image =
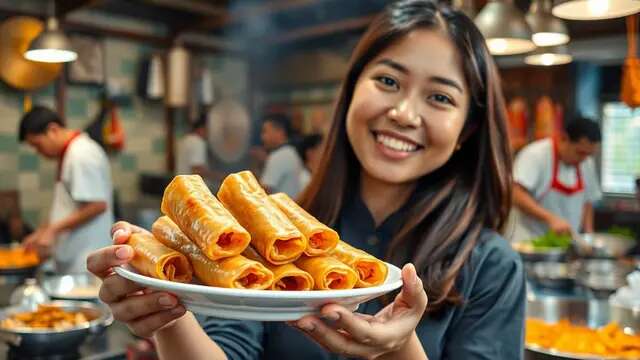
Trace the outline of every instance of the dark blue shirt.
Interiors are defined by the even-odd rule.
[[[503,237],[492,231],[486,230],[481,233],[479,241],[459,276],[456,285],[464,300],[462,305],[448,308],[440,312],[437,316],[427,315],[415,329],[430,360],[447,359],[473,359],[502,360],[522,359],[523,350],[525,297],[525,284],[523,268],[520,260]],[[292,360],[297,359],[318,360],[341,359],[341,357],[330,353],[308,338],[300,331],[281,322],[258,322],[205,318],[199,320],[206,332],[225,352],[228,358],[234,360]],[[376,228],[369,210],[358,196],[345,205],[336,226],[343,240],[380,258],[384,257],[387,246],[401,224],[404,213],[401,209]],[[359,312],[374,314],[384,306],[377,300],[360,305]]]

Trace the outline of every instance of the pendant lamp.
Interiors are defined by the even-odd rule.
[[[46,29],[35,38],[23,56],[29,60],[38,62],[57,63],[69,62],[77,59],[77,54],[73,49],[67,37],[59,28],[57,19],[51,16],[47,21]]]
[[[532,65],[543,66],[549,66],[566,64],[572,62],[573,58],[569,53],[567,47],[563,45],[558,46],[544,47],[537,48],[534,52],[526,56],[524,60],[526,64]]]
[[[561,19],[555,17],[551,14],[552,4],[552,0],[533,0],[525,19],[531,28],[533,34],[532,39],[536,46],[554,46],[568,43],[570,39],[567,27]]]
[[[640,1],[636,0],[556,0],[552,10],[553,15],[560,18],[572,20],[595,20],[608,19],[628,16],[640,12]]]
[[[512,0],[490,0],[483,8],[476,17],[474,21],[476,25],[485,37],[490,53],[494,55],[511,55],[525,53],[534,50],[536,46],[531,39],[532,34],[523,14],[514,4]]]

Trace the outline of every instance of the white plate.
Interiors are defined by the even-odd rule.
[[[395,266],[387,263],[388,275],[384,284],[375,287],[344,290],[296,291],[282,291],[231,289],[194,284],[187,284],[157,279],[138,274],[129,267],[116,267],[115,271],[121,276],[149,288],[166,291],[175,294],[186,308],[192,312],[216,317],[243,320],[270,321],[285,321],[296,320],[306,315],[315,313],[324,305],[330,303],[339,304],[353,311],[357,309],[358,305],[387,293],[402,286],[401,270]]]

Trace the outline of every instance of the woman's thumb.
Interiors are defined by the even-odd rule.
[[[399,298],[406,303],[409,307],[418,311],[423,312],[426,308],[428,300],[423,287],[422,281],[417,275],[416,269],[413,264],[409,263],[402,268],[402,274],[403,286]]]

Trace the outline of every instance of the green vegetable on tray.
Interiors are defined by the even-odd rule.
[[[531,242],[534,248],[537,249],[553,248],[566,249],[571,245],[572,240],[571,236],[567,234],[564,235],[558,234],[550,231],[545,234],[536,238],[532,239]]]
[[[610,234],[619,236],[626,239],[631,240],[635,239],[636,235],[633,231],[633,230],[627,227],[617,226],[618,225],[614,225],[609,228],[607,232]]]

